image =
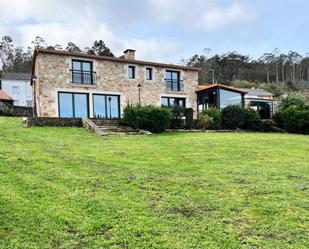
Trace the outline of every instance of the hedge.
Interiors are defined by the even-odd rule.
[[[283,110],[280,110],[275,114],[274,119],[276,123],[279,127],[284,129],[289,132],[294,133],[305,134],[309,134],[309,107],[307,107],[303,109],[299,109],[293,106]]]
[[[221,114],[222,120],[222,124],[223,128],[232,129],[243,128],[245,122],[245,118],[244,111],[242,107],[238,105],[231,105],[222,109]]]
[[[125,107],[123,111],[123,123],[136,129],[142,129],[147,130],[154,133],[159,133],[165,131],[170,125],[170,121],[171,113],[170,109],[163,107],[158,107],[150,105],[146,106],[134,106],[130,105]]]

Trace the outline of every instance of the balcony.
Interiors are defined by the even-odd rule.
[[[165,79],[166,85],[165,91],[166,89],[166,91],[179,92],[184,90],[183,83],[182,81],[178,80]]]
[[[71,83],[76,84],[80,84],[91,85],[96,84],[96,72],[85,71],[77,70],[72,70],[71,68],[70,73],[70,79]]]

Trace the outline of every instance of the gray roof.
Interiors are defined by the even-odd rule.
[[[3,81],[4,80],[6,79],[9,80],[29,80],[29,82],[31,78],[31,74],[29,73],[20,73],[12,72],[8,72],[6,73],[2,76]]]
[[[275,95],[271,93],[262,89],[254,89],[250,88],[252,89],[241,89],[248,92],[246,95],[249,96],[273,96]]]

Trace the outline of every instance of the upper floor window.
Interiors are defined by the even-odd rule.
[[[153,79],[153,75],[152,68],[148,68],[147,66],[146,71],[146,80],[152,80]]]
[[[83,84],[93,84],[95,79],[95,74],[93,71],[93,69],[92,62],[86,61],[76,60],[72,60],[72,66],[71,79],[72,83]]]
[[[12,94],[20,94],[20,90],[19,86],[13,86],[12,89]]]
[[[166,71],[166,79],[165,77],[166,83],[166,89],[169,91],[181,91],[180,76],[180,72],[176,71]]]
[[[129,66],[128,69],[128,78],[131,79],[135,79],[135,66]]]

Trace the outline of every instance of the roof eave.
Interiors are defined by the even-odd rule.
[[[201,68],[184,66],[172,64],[168,64],[156,62],[145,61],[128,59],[114,57],[102,56],[94,55],[90,55],[82,53],[71,52],[65,51],[58,51],[43,49],[36,49],[34,53],[33,60],[33,65],[34,63],[36,58],[39,53],[51,54],[58,55],[69,56],[85,58],[102,60],[115,61],[115,62],[128,63],[144,65],[149,65],[161,67],[177,69],[193,71],[201,71]]]

